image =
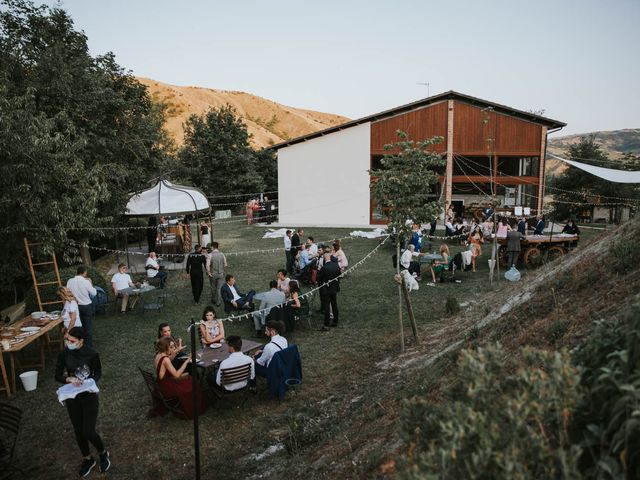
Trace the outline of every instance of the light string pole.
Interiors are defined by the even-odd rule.
[[[195,479],[200,480],[200,449],[199,426],[199,405],[197,379],[197,363],[195,362],[196,356],[196,326],[194,317],[191,317],[190,327],[191,347],[191,367],[192,389],[193,415],[194,450],[195,458]]]

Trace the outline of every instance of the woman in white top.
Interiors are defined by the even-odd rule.
[[[61,314],[64,324],[64,334],[75,327],[82,327],[81,319],[80,318],[78,304],[71,290],[65,287],[58,287],[57,293],[60,299],[64,301],[64,306]]]
[[[202,321],[200,324],[201,341],[205,346],[220,342],[225,336],[224,327],[221,321],[216,318],[215,309],[211,306],[207,306],[204,311],[202,317]]]

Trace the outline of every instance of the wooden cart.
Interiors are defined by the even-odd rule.
[[[530,268],[535,268],[545,263],[561,257],[570,250],[576,247],[579,239],[578,235],[559,234],[547,235],[530,235],[525,237],[521,242],[520,260],[523,266]],[[499,259],[501,265],[506,266],[507,262],[507,238],[499,238],[497,242],[501,245]]]

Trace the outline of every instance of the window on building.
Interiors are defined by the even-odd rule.
[[[509,176],[538,176],[539,168],[539,157],[498,157],[498,175]]]
[[[453,169],[453,175],[458,176],[490,176],[491,172],[492,164],[489,156],[472,156],[468,157],[456,155],[454,156]]]

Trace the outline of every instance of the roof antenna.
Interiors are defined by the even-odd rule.
[[[430,85],[429,82],[419,82],[415,84],[419,85],[426,86],[427,90],[427,97],[431,96],[430,95],[429,89]]]

